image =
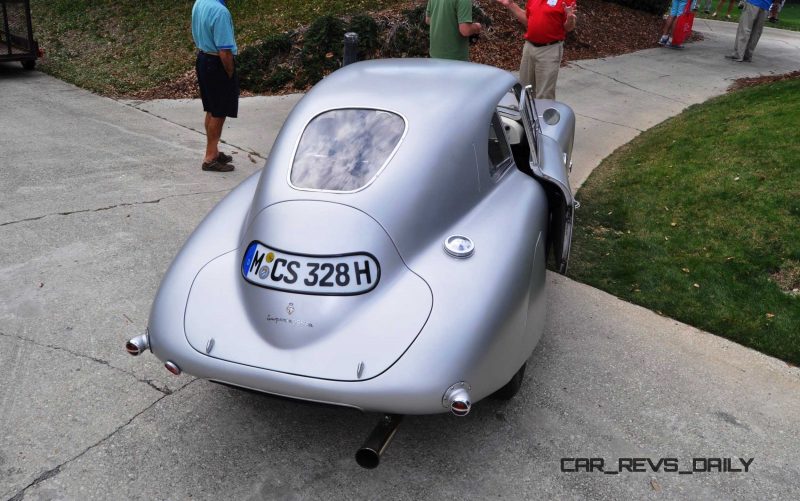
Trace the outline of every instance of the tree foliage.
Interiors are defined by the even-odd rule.
[[[663,14],[669,8],[670,2],[663,0],[608,0],[608,1],[619,4],[623,6],[652,13]]]

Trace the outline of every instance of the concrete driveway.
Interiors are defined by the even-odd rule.
[[[169,374],[153,356],[129,357],[122,348],[125,340],[144,331],[152,298],[168,264],[192,229],[226,192],[260,168],[281,123],[298,96],[244,99],[240,119],[231,122],[222,136],[235,147],[237,171],[225,174],[202,173],[198,165],[204,141],[199,103],[189,101],[121,102],[99,97],[39,73],[0,64],[0,432],[0,499],[421,499],[646,498],[800,498],[800,369],[553,274],[549,275],[550,299],[547,331],[530,362],[522,392],[511,403],[481,402],[465,420],[445,415],[406,418],[379,469],[368,471],[357,467],[352,457],[378,416],[271,399]],[[562,71],[558,95],[579,114],[573,183],[578,186],[603,157],[640,132],[691,105],[723,92],[735,77],[800,70],[800,34],[766,29],[751,64],[725,61],[736,25],[699,20],[696,27],[706,38],[682,51],[655,49],[603,60],[579,61]],[[708,469],[706,458],[730,458],[734,468],[753,458],[746,472],[677,472],[653,471],[661,458],[676,458],[681,470]],[[562,458],[603,458],[606,470],[616,470],[620,458],[634,470],[613,474],[561,471]]]

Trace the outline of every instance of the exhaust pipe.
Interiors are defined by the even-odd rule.
[[[388,447],[396,432],[399,425],[403,418],[403,415],[391,414],[386,414],[378,423],[362,446],[356,453],[355,457],[358,464],[364,468],[369,469],[374,469],[379,465],[381,456]]]
[[[135,356],[139,355],[150,348],[148,332],[139,336],[133,338],[128,341],[125,346],[126,350],[130,355]]]

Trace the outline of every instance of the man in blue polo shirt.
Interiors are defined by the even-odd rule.
[[[738,61],[750,62],[755,48],[761,36],[767,15],[772,3],[777,3],[770,0],[747,0],[745,4],[739,20],[733,53],[724,57]]]
[[[238,113],[239,83],[235,67],[234,57],[238,52],[231,15],[223,0],[196,0],[192,10],[192,35],[198,51],[196,63],[196,70],[205,117],[205,127],[207,142],[205,155],[201,168],[206,171],[228,172],[233,170],[232,157],[219,151],[218,146],[226,117],[236,118]]]

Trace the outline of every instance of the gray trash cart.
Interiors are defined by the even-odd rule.
[[[25,69],[33,69],[40,54],[39,47],[33,36],[30,6],[29,0],[0,0],[0,61],[20,61]]]

